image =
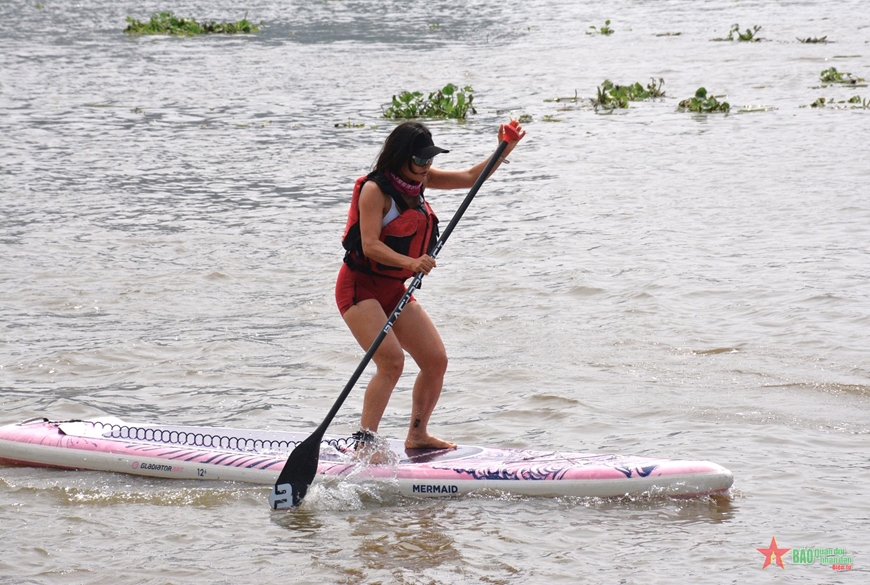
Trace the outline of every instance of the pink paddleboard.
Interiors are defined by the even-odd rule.
[[[405,496],[458,496],[485,489],[531,496],[613,497],[648,494],[692,497],[726,492],[733,483],[732,472],[717,464],[703,461],[673,460],[642,456],[461,446],[454,450],[406,450],[400,442],[389,442],[393,453],[390,464],[363,465],[353,458],[353,440],[349,437],[327,436],[321,447],[316,482],[326,476],[351,477],[353,481],[391,481]],[[116,418],[103,418],[84,421],[54,421],[39,419],[0,427],[0,463],[124,473],[156,477],[232,481],[273,485],[295,445],[309,435],[304,433],[128,423]]]

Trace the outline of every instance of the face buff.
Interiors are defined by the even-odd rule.
[[[422,183],[408,183],[390,171],[386,171],[386,176],[388,177],[392,184],[399,192],[412,197],[419,197],[422,189]]]

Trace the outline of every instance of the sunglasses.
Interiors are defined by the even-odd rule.
[[[423,167],[428,165],[432,163],[435,157],[425,158],[417,156],[412,156],[411,158],[412,162],[418,166]]]

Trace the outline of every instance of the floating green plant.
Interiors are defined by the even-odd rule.
[[[827,105],[834,109],[870,109],[870,99],[863,98],[856,94],[847,100],[843,100],[837,101],[833,99],[826,100],[823,96],[818,98],[808,106],[812,108],[825,108]]]
[[[345,122],[334,123],[334,127],[339,128],[364,128],[366,123],[353,122],[349,120]]]
[[[517,119],[517,121],[521,124],[527,124],[533,122],[533,118],[532,115],[528,114],[521,114]]]
[[[258,32],[259,26],[250,22],[245,17],[241,21],[218,23],[214,21],[206,23],[200,23],[191,18],[178,18],[169,12],[153,13],[149,22],[142,22],[130,17],[126,18],[128,25],[124,32],[130,34],[191,36],[205,34],[252,34]]]
[[[730,105],[726,102],[719,102],[713,94],[708,96],[707,91],[704,87],[700,87],[696,92],[694,97],[684,100],[679,103],[678,109],[685,111],[704,113],[718,113],[716,112],[727,113],[730,109]]]
[[[676,36],[680,36],[682,32],[667,32],[665,33],[658,33],[654,35],[657,37]]]
[[[664,97],[665,93],[661,88],[664,82],[661,77],[657,83],[654,78],[645,88],[638,82],[628,85],[617,85],[606,79],[597,89],[597,97],[592,101],[595,109],[601,108],[611,110],[618,108],[629,108],[629,101],[640,101],[652,98]]]
[[[820,74],[820,78],[822,82],[829,83],[844,83],[849,81],[848,77],[851,74],[847,73],[838,72],[835,67],[831,67],[831,68],[824,70]]]
[[[610,26],[611,21],[609,19],[605,21],[605,25],[599,28],[593,25],[591,25],[588,27],[595,32],[593,33],[586,32],[588,34],[593,34],[610,35],[616,32]]]
[[[729,32],[728,36],[724,38],[714,38],[713,41],[732,41],[753,42],[757,42],[761,39],[756,36],[758,32],[762,27],[757,25],[753,26],[752,29],[747,28],[745,32],[741,34],[739,24],[734,24]]]
[[[619,108],[629,108],[629,99],[627,90],[627,86],[621,86],[615,85],[609,80],[605,80],[602,85],[597,88],[597,96],[593,101],[593,105],[596,109],[601,108],[611,110]]]
[[[811,37],[801,38],[797,37],[797,40],[801,43],[805,44],[828,43],[826,35],[819,38],[815,37]]]
[[[665,97],[665,93],[662,89],[664,82],[663,78],[659,78],[657,84],[655,79],[652,77],[650,83],[646,87],[647,98],[643,98],[645,99]]]
[[[831,68],[824,70],[820,73],[820,78],[823,83],[851,84],[853,85],[865,80],[862,78],[856,78],[850,73],[842,72],[838,72],[836,68],[832,67]]]
[[[456,85],[449,83],[441,89],[430,93],[428,98],[424,98],[422,92],[412,92],[404,91],[397,96],[393,95],[391,104],[383,113],[383,117],[394,119],[427,118],[438,118],[465,119],[469,113],[476,113],[473,103],[473,88],[466,86],[460,90]]]
[[[560,122],[564,120],[551,115],[545,115],[541,118],[543,122]]]

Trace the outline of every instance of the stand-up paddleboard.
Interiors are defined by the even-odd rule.
[[[733,484],[732,472],[715,463],[633,456],[460,446],[456,449],[406,450],[400,442],[389,442],[394,456],[392,464],[363,466],[353,457],[354,441],[351,437],[324,437],[315,482],[327,476],[342,477],[352,474],[356,481],[389,480],[406,496],[456,496],[488,488],[521,495],[608,497],[648,494],[699,496],[725,492]],[[113,417],[88,420],[60,421],[37,419],[0,427],[0,463],[115,472],[157,477],[233,481],[273,485],[290,451],[308,435],[299,433],[168,425],[132,424]]]

